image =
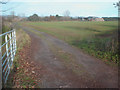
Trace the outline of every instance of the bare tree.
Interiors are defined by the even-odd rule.
[[[112,4],[116,7],[114,8],[118,7],[118,17],[120,17],[120,1]]]
[[[64,13],[65,18],[66,17],[69,17],[70,13],[69,9],[68,11],[67,9]]]
[[[114,3],[112,4],[116,7],[120,7],[120,0],[119,2]]]
[[[0,0],[0,4],[3,5],[7,4],[9,1],[10,0],[3,0],[5,1],[1,0]],[[0,9],[0,12],[5,12],[9,10],[5,10],[1,11]],[[2,6],[1,5],[1,7],[2,7]]]
[[[0,4],[6,4],[10,1],[8,0],[3,0],[5,1],[1,0],[0,0]]]
[[[11,12],[12,19],[14,19],[15,15],[15,13],[16,12],[12,11]]]
[[[17,5],[4,10],[0,10],[0,12],[6,12],[13,9],[18,7],[19,4]],[[2,7],[2,5],[6,5],[9,1],[10,3],[10,0],[0,0],[0,4],[1,6],[0,7]]]

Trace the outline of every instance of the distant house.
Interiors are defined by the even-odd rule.
[[[89,19],[90,18],[86,17],[82,20],[87,21],[89,21]]]
[[[88,19],[88,21],[104,21],[104,19],[102,18],[97,17],[93,17],[89,16]]]
[[[87,17],[80,17],[78,18],[82,20],[80,21],[104,21],[104,19],[102,18],[91,16]]]
[[[19,21],[23,20],[23,18],[15,16],[13,21]]]
[[[96,18],[95,21],[104,21],[104,19],[102,18]]]
[[[78,20],[83,21],[84,21],[84,17],[78,17]]]
[[[88,21],[93,21],[98,17],[89,16],[88,19]]]
[[[80,21],[88,21],[89,20],[88,17],[79,17]]]

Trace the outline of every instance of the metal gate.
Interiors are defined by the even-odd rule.
[[[0,37],[4,39],[1,41],[4,41],[2,45],[0,45],[0,51],[2,54],[1,61],[2,59],[2,77],[3,83],[6,83],[7,80],[10,72],[11,67],[13,63],[14,58],[16,53],[16,33],[15,29],[11,30],[11,31],[1,34]]]

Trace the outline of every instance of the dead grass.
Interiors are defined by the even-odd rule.
[[[16,36],[17,48],[18,51],[23,48],[23,47],[26,43],[30,43],[30,39],[29,35],[24,32],[26,31],[24,31],[21,29],[16,31]]]

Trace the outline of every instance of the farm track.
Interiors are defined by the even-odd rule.
[[[41,78],[41,82],[38,83],[41,87],[46,88],[92,88],[96,87],[107,88],[114,88],[118,87],[118,73],[116,68],[113,68],[105,64],[100,60],[97,59],[93,57],[83,53],[79,50],[69,45],[63,41],[56,38],[43,32],[38,31],[33,28],[23,26],[25,27],[19,27],[21,28],[27,32],[30,36],[32,40],[31,42],[32,48],[32,60],[34,60],[37,64],[39,68],[39,65],[42,65],[42,72],[39,72],[40,74],[39,78]]]

